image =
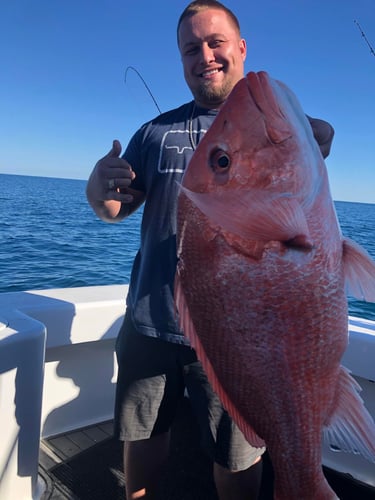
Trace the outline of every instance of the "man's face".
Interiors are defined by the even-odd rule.
[[[179,34],[179,43],[185,79],[198,105],[208,108],[218,108],[226,99],[236,83],[244,76],[244,61],[246,57],[246,45],[245,40],[241,39],[238,32],[225,12],[221,10],[209,8],[200,12],[189,18],[185,18],[180,25]]]

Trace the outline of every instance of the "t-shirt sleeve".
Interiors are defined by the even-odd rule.
[[[134,134],[129,143],[122,157],[124,159],[129,163],[136,176],[132,182],[130,187],[136,190],[140,191],[145,192],[145,187],[143,171],[142,152],[141,143],[142,145],[143,130],[141,129]]]

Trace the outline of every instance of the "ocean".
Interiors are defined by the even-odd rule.
[[[6,292],[128,283],[130,278],[131,266],[139,244],[139,232],[141,217],[141,210],[134,214],[129,218],[117,224],[104,223],[98,219],[87,202],[85,194],[86,181],[53,178],[0,174],[0,292]],[[337,201],[335,205],[343,234],[353,239],[367,250],[375,260],[375,204],[354,203]],[[375,320],[375,304],[349,299],[349,314]]]

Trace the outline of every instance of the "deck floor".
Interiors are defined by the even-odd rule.
[[[113,421],[108,421],[41,441],[39,467],[40,476],[46,482],[46,490],[41,500],[125,500],[124,484],[125,480],[122,470],[122,451],[119,442],[113,439]],[[212,464],[200,449],[197,428],[191,415],[189,404],[185,402],[172,429],[171,453],[165,478],[161,478],[162,492],[162,500],[218,500],[212,477]],[[375,490],[352,480],[347,476],[325,469],[326,476],[341,500],[375,500]],[[273,478],[272,467],[266,453],[264,458],[262,486],[260,500],[272,500]]]
[[[113,421],[109,421],[94,425],[78,430],[47,439],[43,439],[41,442],[39,457],[39,465],[40,475],[46,483],[47,488],[41,500],[55,500],[72,499],[59,486],[59,484],[54,482],[49,474],[50,471],[57,466],[66,462],[97,444],[111,438],[113,434]]]

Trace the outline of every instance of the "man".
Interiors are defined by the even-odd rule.
[[[124,442],[124,456],[127,500],[138,498],[149,499],[157,498],[157,485],[168,455],[169,433],[178,403],[187,388],[193,410],[201,429],[202,445],[214,462],[214,478],[220,500],[257,498],[261,475],[261,456],[264,450],[252,448],[234,424],[211,389],[200,364],[178,326],[174,310],[173,289],[176,261],[176,212],[177,186],[199,140],[208,129],[219,109],[235,85],[244,75],[244,63],[246,56],[246,42],[241,37],[238,21],[231,11],[217,1],[194,1],[186,7],[178,22],[177,37],[186,81],[194,97],[193,101],[160,116],[141,127],[132,138],[122,158],[120,142],[114,141],[110,152],[96,164],[87,185],[87,197],[96,214],[106,222],[116,222],[128,216],[145,201],[141,233],[141,246],[134,262],[127,301],[126,316],[118,337],[116,349],[119,367],[115,413],[115,431]],[[324,156],[328,155],[333,133],[332,127],[324,121],[310,119],[314,133]]]

